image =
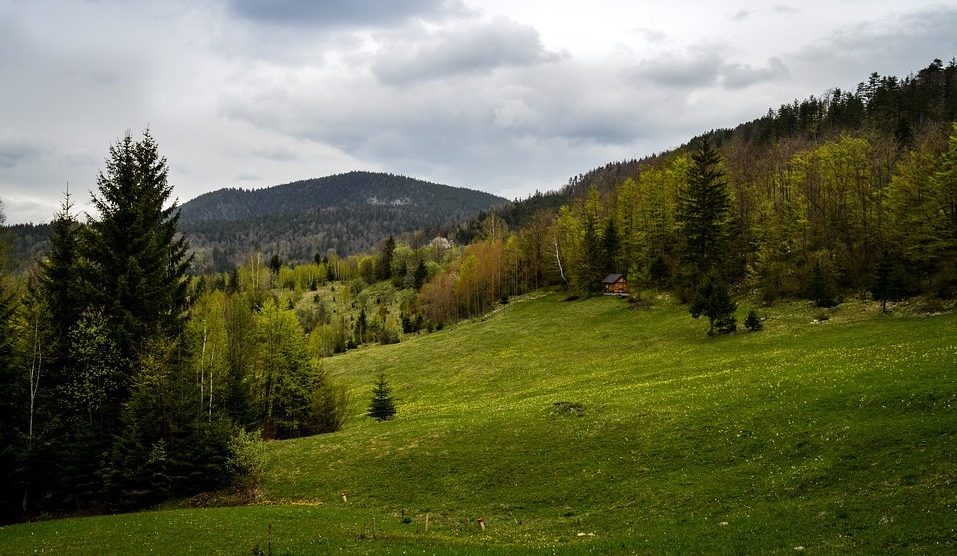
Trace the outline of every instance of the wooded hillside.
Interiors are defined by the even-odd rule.
[[[255,251],[279,255],[283,260],[302,261],[313,260],[315,254],[334,250],[340,255],[370,250],[387,235],[444,228],[508,201],[484,192],[436,184],[407,177],[381,173],[349,172],[349,173],[295,182],[257,190],[225,189],[205,194],[183,204],[181,228],[188,235],[197,258],[194,264],[194,271],[226,270],[242,263],[247,255]]]

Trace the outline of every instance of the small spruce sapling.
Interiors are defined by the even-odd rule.
[[[747,330],[751,332],[760,331],[763,327],[763,325],[760,318],[755,310],[751,309],[748,314],[745,320],[744,324]]]
[[[390,420],[396,415],[396,408],[389,388],[385,379],[384,374],[380,373],[373,391],[373,397],[367,414],[379,421]]]

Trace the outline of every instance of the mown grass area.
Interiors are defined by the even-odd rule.
[[[257,542],[265,550],[266,526],[272,523],[274,553],[357,552],[672,552],[794,552],[797,546],[814,552],[957,551],[957,315],[879,314],[875,304],[851,301],[827,313],[828,321],[816,322],[822,311],[797,302],[769,309],[764,331],[707,339],[706,326],[666,297],[652,298],[652,309],[634,310],[613,297],[562,303],[562,295],[537,293],[516,300],[487,317],[389,346],[368,347],[323,361],[325,368],[352,388],[356,415],[339,433],[269,444],[269,477],[262,491],[267,504],[249,507],[167,511],[27,524],[0,529],[0,552],[142,553],[146,552],[249,553]],[[376,374],[383,371],[396,393],[399,413],[394,421],[378,423],[362,416]]]

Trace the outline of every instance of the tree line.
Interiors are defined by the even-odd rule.
[[[475,241],[464,249],[462,256],[444,268],[421,290],[420,309],[433,320],[444,322],[485,312],[503,297],[558,283],[585,296],[599,292],[602,278],[611,273],[625,273],[633,287],[671,289],[685,302],[695,302],[702,284],[753,293],[766,304],[784,298],[807,298],[822,307],[836,305],[845,295],[869,291],[875,299],[886,301],[924,293],[951,298],[957,291],[957,125],[926,125],[912,143],[903,146],[892,136],[866,131],[819,141],[796,139],[755,150],[745,143],[729,140],[718,150],[705,139],[641,165],[637,179],[628,178],[602,195],[595,186],[554,213],[540,212],[520,229],[512,230],[494,214],[485,218]]]
[[[138,141],[128,134],[111,147],[93,198],[99,217],[78,222],[68,196],[50,226],[48,255],[17,282],[9,273],[0,274],[0,380],[4,393],[0,407],[0,468],[5,479],[0,489],[0,514],[5,521],[43,513],[128,509],[232,485],[242,473],[251,442],[260,436],[282,438],[338,430],[349,412],[347,391],[331,382],[309,350],[296,314],[272,298],[241,291],[196,291],[185,274],[190,262],[187,240],[178,230],[179,212],[167,180],[168,165],[148,131]]]

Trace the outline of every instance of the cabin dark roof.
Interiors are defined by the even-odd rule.
[[[623,277],[622,274],[611,274],[602,280],[602,284],[612,284],[616,282]]]

